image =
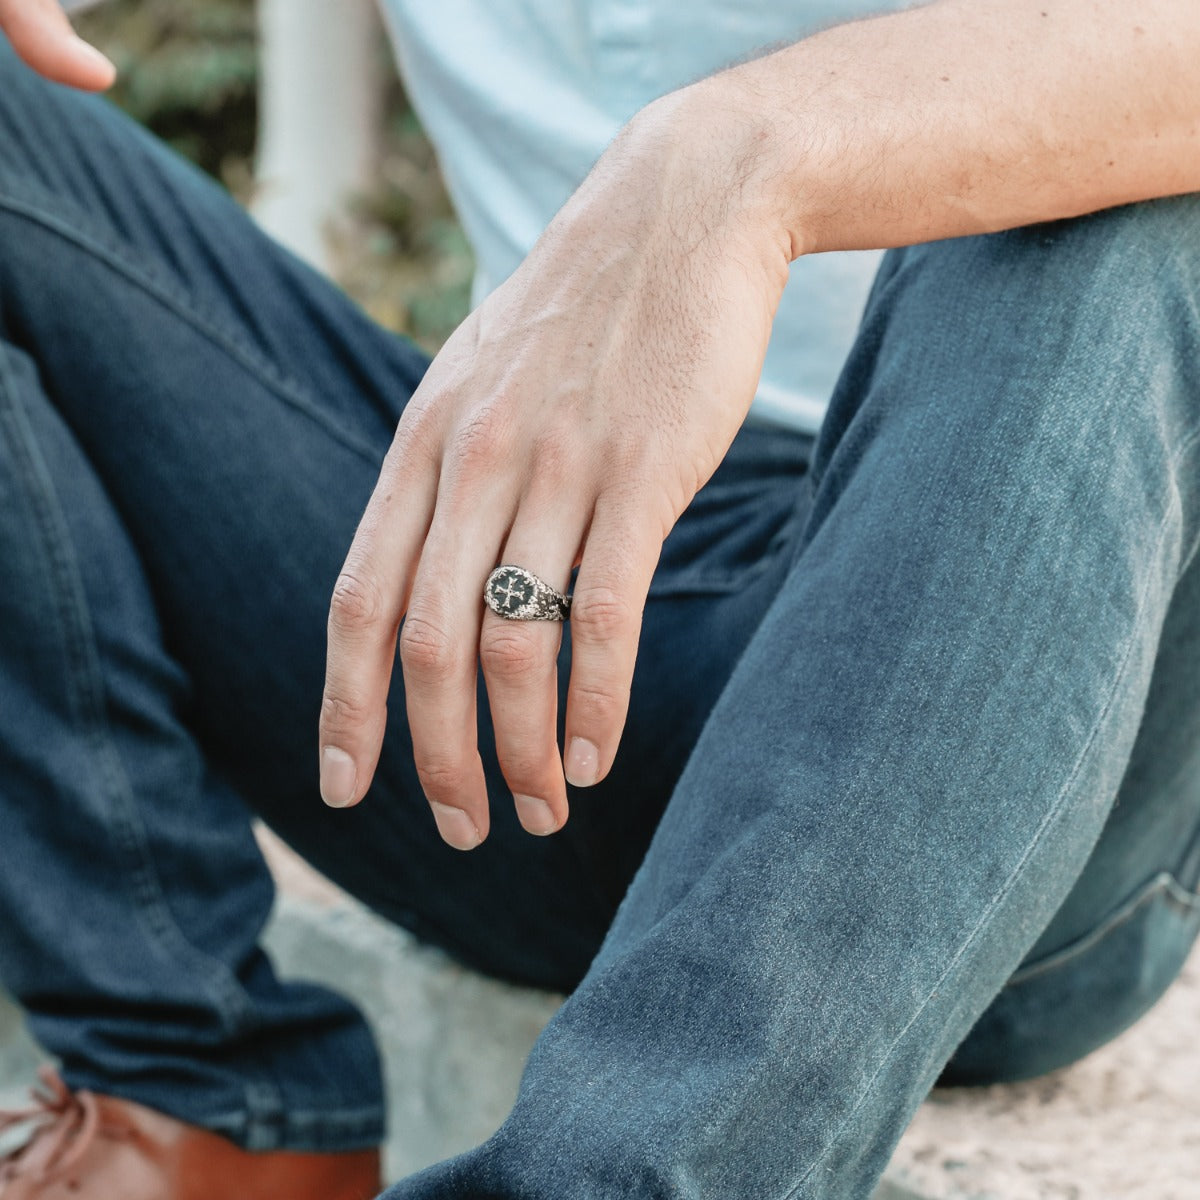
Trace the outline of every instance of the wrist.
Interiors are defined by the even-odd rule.
[[[754,62],[710,76],[658,102],[676,101],[677,139],[701,129],[705,154],[722,175],[720,186],[735,211],[730,216],[744,226],[756,241],[782,247],[789,261],[819,249],[819,181],[829,174],[815,167],[818,157],[813,139],[806,131],[802,122],[769,96]]]
[[[787,262],[810,249],[792,226],[790,207],[793,197],[782,183],[777,157],[780,136],[771,115],[748,101],[741,86],[728,81],[726,72],[677,90],[651,103],[634,117],[622,136],[632,153],[644,154],[662,189],[691,211],[680,211],[680,216],[719,235],[732,245],[749,246],[771,261]]]

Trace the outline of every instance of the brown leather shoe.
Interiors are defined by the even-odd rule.
[[[379,1150],[333,1154],[243,1151],[224,1138],[131,1102],[82,1091],[73,1094],[52,1071],[41,1074],[43,1091],[34,1093],[35,1106],[22,1113],[0,1113],[0,1133],[28,1124],[33,1134],[21,1148],[0,1159],[0,1200],[215,1200],[371,1200],[382,1189]]]

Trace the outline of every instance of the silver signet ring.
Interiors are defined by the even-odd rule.
[[[571,599],[558,591],[529,571],[515,565],[501,565],[493,570],[487,580],[484,591],[484,601],[491,610],[507,620],[526,620],[565,621],[569,615]]]

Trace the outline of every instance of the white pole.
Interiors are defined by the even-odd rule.
[[[363,189],[372,178],[377,156],[382,98],[378,56],[384,33],[372,0],[259,0],[258,11],[261,45],[260,105],[254,215],[266,230],[319,269],[329,269],[327,229],[350,193]]]

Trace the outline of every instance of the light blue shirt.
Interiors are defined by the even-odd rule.
[[[794,41],[826,25],[904,4],[903,0],[641,0],[383,0],[409,96],[437,148],[446,181],[478,262],[474,294],[476,303],[518,266],[543,230],[625,122],[652,99],[771,45]],[[874,252],[838,252],[807,257],[795,263],[779,310],[752,415],[811,432],[818,428],[839,369],[850,347],[880,255]]]

